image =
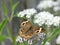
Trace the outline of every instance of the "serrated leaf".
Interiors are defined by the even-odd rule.
[[[8,10],[6,5],[3,1],[2,5],[2,9],[5,15],[8,13]]]
[[[4,19],[0,24],[0,34],[1,34],[3,29],[7,23],[7,19]]]

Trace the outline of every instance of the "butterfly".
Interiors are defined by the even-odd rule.
[[[20,26],[19,33],[18,31],[19,36],[23,37],[24,38],[29,39],[40,33],[44,32],[45,30],[44,29],[39,27],[40,26],[35,25],[31,25],[33,24],[29,21],[23,21]]]

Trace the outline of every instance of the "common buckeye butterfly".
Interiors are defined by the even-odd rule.
[[[23,21],[20,26],[19,32],[19,36],[20,36],[26,39],[29,39],[40,33],[44,32],[45,30],[36,25],[33,26],[30,21]]]

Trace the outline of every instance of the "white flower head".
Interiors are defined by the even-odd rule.
[[[60,44],[60,34],[56,40],[56,44]]]
[[[18,17],[22,17],[26,15],[26,18],[32,18],[30,17],[36,13],[38,12],[33,8],[31,9],[27,9],[20,12],[19,11]]]
[[[23,41],[29,42],[27,43],[30,45],[31,45],[36,41],[41,41],[40,38],[43,40],[46,38],[44,36],[46,35],[43,33],[41,33],[37,35],[32,38],[28,39],[26,39],[22,37],[18,36],[16,40],[16,41],[20,43],[25,43]]]
[[[43,25],[41,24],[51,25],[50,22],[52,20],[53,16],[51,13],[43,11],[44,12],[41,12],[35,15],[34,18],[34,23],[36,23],[41,26]],[[48,23],[48,21],[49,21],[49,22]]]
[[[41,10],[44,9],[50,8],[57,5],[59,3],[51,0],[43,0],[45,1],[41,1],[38,5],[37,8]]]
[[[60,24],[60,17],[59,16],[55,16],[53,20],[52,19],[53,23],[54,26],[59,26]]]

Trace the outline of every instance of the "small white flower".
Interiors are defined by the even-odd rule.
[[[32,45],[30,44],[32,44],[32,40],[28,40],[28,44]]]
[[[27,41],[27,39],[23,38],[24,41]]]
[[[48,17],[45,23],[45,25],[49,26],[53,24],[52,19],[54,18],[52,14],[50,15],[48,15]]]
[[[23,42],[22,37],[18,36],[16,40],[18,42],[22,43]]]
[[[52,20],[46,20],[48,21],[44,24],[48,26],[54,25],[53,24]]]
[[[38,12],[33,8],[31,9],[27,9],[20,12],[19,11],[18,17],[22,17],[26,15],[26,18],[29,18],[36,13]]]
[[[56,40],[56,44],[60,44],[60,34]]]

